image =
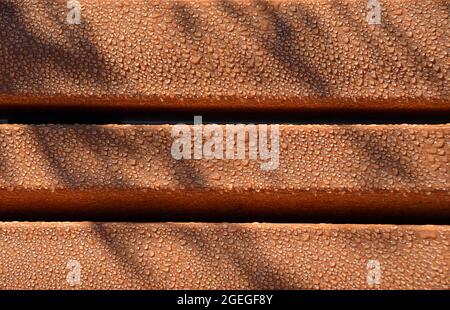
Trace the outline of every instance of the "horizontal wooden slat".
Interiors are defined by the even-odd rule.
[[[40,222],[28,223],[0,223],[0,287],[4,289],[449,289],[449,226],[441,226],[271,224],[141,223],[50,223]],[[80,270],[78,283],[77,270]]]
[[[245,140],[246,150],[245,159],[226,159],[227,125],[220,125],[223,135],[224,159],[175,159],[170,151],[177,136],[173,136],[174,125],[0,125],[0,214],[4,216],[60,215],[73,216],[164,216],[169,219],[173,216],[204,216],[208,219],[239,216],[261,218],[287,215],[318,216],[345,218],[361,216],[372,221],[392,216],[398,219],[413,218],[424,220],[430,218],[445,219],[450,214],[449,125],[279,125],[279,153],[275,152],[276,142],[269,159],[261,159],[261,149],[257,150],[257,160],[249,158],[249,137]],[[273,170],[263,170],[263,163],[274,162]],[[277,125],[270,125],[267,129],[268,136],[276,132]],[[195,126],[186,126],[193,136]],[[238,147],[234,142],[232,148],[235,153]],[[257,130],[263,130],[264,126],[256,125]],[[277,140],[268,139],[268,145]],[[209,140],[204,136],[204,146]]]
[[[381,25],[369,25],[367,19],[367,1],[353,0],[338,2],[331,0],[210,1],[196,0],[187,1],[105,0],[81,1],[81,25],[67,24],[67,1],[9,0],[0,2],[0,107],[78,107],[170,108],[291,109],[314,110],[332,109],[341,110],[434,110],[449,111],[448,36],[448,6],[445,0],[381,0]]]

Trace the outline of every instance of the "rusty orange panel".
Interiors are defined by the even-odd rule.
[[[79,223],[12,222],[0,224],[0,288],[5,289],[449,289],[449,226],[345,225],[317,224],[258,224],[158,223]]]
[[[294,215],[343,218],[361,216],[375,220],[387,217],[426,219],[431,217],[442,219],[450,215],[449,125],[254,125],[255,132],[246,127],[243,158],[227,158],[228,133],[237,128],[217,124],[215,134],[222,135],[212,148],[210,137],[205,136],[209,125],[203,125],[203,140],[194,140],[196,126],[185,125],[187,141],[192,142],[189,146],[174,147],[181,136],[175,129],[177,125],[0,125],[0,213],[4,216],[59,215],[164,216],[197,215],[211,219],[216,217]],[[259,142],[267,142],[268,147],[263,158],[264,148],[250,143],[251,132],[266,133],[268,137],[256,136]],[[229,148],[236,156],[239,148],[235,135]],[[223,157],[206,158],[208,146],[212,149],[223,150],[213,155]],[[186,157],[176,159],[174,149],[187,149]],[[195,148],[199,145],[204,154],[195,160]],[[255,158],[250,158],[250,150],[255,151]]]
[[[367,8],[367,1],[355,0],[340,1],[326,0],[211,1],[195,0],[188,1],[104,0],[83,1],[79,16],[67,8],[67,1],[9,0],[0,2],[0,107],[103,107],[175,109],[179,108],[284,109],[319,110],[325,109],[348,110],[434,110],[449,111],[448,12],[448,3],[444,0],[387,0],[381,2],[379,22],[375,17],[379,8]],[[77,16],[81,24],[73,24]]]

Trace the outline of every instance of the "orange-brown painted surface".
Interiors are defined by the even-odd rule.
[[[448,218],[450,212],[449,125],[279,125],[279,153],[278,164],[274,170],[262,170],[262,164],[270,161],[259,156],[254,160],[249,158],[249,136],[245,139],[246,155],[244,159],[192,159],[174,159],[171,150],[175,139],[172,125],[0,125],[0,214],[17,217],[43,215],[114,216],[140,215],[146,218],[161,215],[170,220],[172,216],[202,216],[208,219],[238,216],[264,218],[279,215],[294,215],[349,219],[353,216],[362,216],[374,220],[392,216],[405,219]],[[275,128],[268,126],[268,137]],[[226,125],[219,125],[219,129],[226,131]],[[186,126],[192,133],[194,126]],[[225,144],[226,133],[221,140]]]
[[[102,0],[82,1],[80,25],[67,23],[67,1],[7,0],[0,3],[0,107],[110,107],[133,108],[215,108],[248,109],[258,108],[320,110],[326,109],[361,110],[408,110],[449,111],[448,4],[446,0],[382,0],[380,24],[369,25],[367,1],[351,0],[338,2],[331,0],[205,1],[196,0],[188,1]]]
[[[449,289],[449,244],[450,228],[446,226],[345,225],[309,224],[258,224],[158,223],[70,223],[13,222],[0,224],[0,287],[4,289]]]

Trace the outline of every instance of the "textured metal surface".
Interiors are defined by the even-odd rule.
[[[8,0],[0,2],[0,107],[22,106],[131,107],[188,108],[288,108],[316,110],[326,109],[449,110],[448,37],[448,3],[444,0],[382,0],[380,25],[368,25],[367,1],[302,0],[238,1],[148,1],[140,0],[120,1],[104,0],[82,1],[81,25],[69,25],[65,19],[69,12],[66,1]]]
[[[0,125],[0,214],[22,216],[36,214],[83,215],[157,215],[190,215],[201,214],[211,218],[227,215],[264,216],[288,214],[345,217],[358,215],[378,219],[387,216],[415,218],[444,218],[449,216],[449,125],[334,125],[283,125],[279,127],[279,141],[270,148],[279,147],[279,159],[272,153],[270,159],[249,159],[249,138],[245,139],[247,152],[244,159],[226,159],[226,126],[217,127],[223,130],[223,159],[174,159],[170,151],[175,140],[172,125],[135,126],[131,125]],[[263,170],[261,165],[268,162],[279,164],[272,170]],[[187,126],[192,138],[195,126]],[[268,137],[275,128],[268,126]],[[204,135],[202,147],[209,141]],[[237,150],[236,139],[232,149]]]
[[[449,226],[354,224],[277,224],[273,222],[409,223],[448,223],[450,212],[449,126],[446,116],[450,110],[448,39],[449,6],[446,0],[391,0],[381,1],[379,24],[370,25],[368,1],[352,0],[183,0],[179,1],[101,0],[82,1],[80,25],[69,24],[66,18],[69,11],[66,0],[0,0],[0,122],[13,124],[0,126],[0,219],[56,221],[63,219],[75,222],[0,222],[0,289],[449,289]],[[174,125],[193,113],[207,116],[210,112],[221,124],[258,120],[279,126],[279,144],[270,139],[270,159],[251,159],[247,134],[245,159],[173,159]],[[154,125],[17,125],[13,123],[77,123],[150,123]],[[214,151],[221,144],[225,150],[226,125],[220,125]],[[382,125],[392,123],[420,123],[429,125]],[[272,221],[267,223],[238,224],[244,221]],[[270,161],[275,163],[271,170],[261,169]],[[204,136],[199,149],[204,149],[209,138]],[[195,137],[195,126],[184,127]],[[361,123],[378,125],[343,125],[347,123]],[[229,221],[234,223],[205,223],[212,221]]]
[[[265,224],[156,223],[150,224],[116,223],[0,223],[0,287],[10,289],[184,289],[449,289],[449,228],[444,226],[347,225]],[[79,285],[76,274],[79,270]]]

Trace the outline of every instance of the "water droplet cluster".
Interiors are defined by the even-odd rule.
[[[245,193],[266,192],[295,192],[372,193],[448,193],[450,186],[449,158],[450,154],[450,138],[448,125],[280,125],[280,163],[278,169],[271,171],[260,170],[261,159],[255,160],[230,160],[226,159],[176,160],[171,156],[171,147],[174,140],[171,133],[172,125],[1,125],[0,130],[0,190],[100,190],[105,189],[167,191],[200,191]]]

